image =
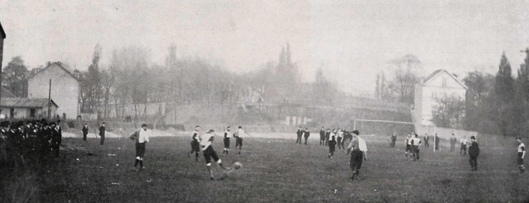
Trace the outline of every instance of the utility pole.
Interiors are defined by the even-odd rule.
[[[1,107],[1,102],[2,94],[1,96],[2,82],[2,70],[3,52],[3,44],[5,37],[6,39],[6,34],[0,22],[0,105]],[[0,113],[1,115],[1,111],[0,109]]]
[[[48,119],[50,119],[51,115],[51,91],[52,79],[50,79],[49,82],[49,90],[48,105]]]

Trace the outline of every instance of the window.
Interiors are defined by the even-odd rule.
[[[30,109],[30,117],[33,118],[35,117],[35,114],[36,110],[34,109]]]
[[[442,80],[442,87],[446,87],[447,85],[447,78],[443,77]]]

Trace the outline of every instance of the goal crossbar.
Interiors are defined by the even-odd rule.
[[[353,129],[356,129],[356,125],[357,121],[366,122],[375,122],[390,123],[405,124],[409,124],[413,125],[415,123],[409,122],[398,121],[384,120],[379,120],[363,119],[355,119],[353,125]]]

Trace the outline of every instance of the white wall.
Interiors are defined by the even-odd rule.
[[[49,67],[40,72],[28,81],[28,97],[33,98],[48,98],[49,82],[51,78],[52,82],[52,86],[51,97],[59,107],[56,113],[62,117],[64,112],[68,119],[76,119],[78,112],[79,82],[61,68],[56,63],[52,63]]]
[[[421,111],[422,119],[427,121],[432,119],[432,111],[434,106],[437,105],[435,98],[441,98],[445,96],[456,96],[460,97],[464,101],[465,99],[466,89],[463,87],[445,72],[442,72],[441,75],[436,77],[424,86],[422,88],[421,106],[420,111]],[[446,86],[443,87],[443,78],[447,79],[446,80]]]

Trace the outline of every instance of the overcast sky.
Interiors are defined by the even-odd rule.
[[[178,57],[200,56],[222,64],[231,71],[239,73],[254,70],[271,60],[277,61],[282,46],[289,42],[292,50],[292,59],[298,64],[300,73],[304,81],[312,81],[317,67],[323,67],[326,77],[337,83],[344,90],[352,93],[373,92],[376,72],[385,68],[387,76],[391,70],[388,61],[409,54],[416,55],[423,62],[425,75],[439,68],[443,68],[460,75],[476,69],[496,73],[502,52],[506,52],[513,68],[517,69],[525,56],[519,51],[529,46],[529,4],[524,1],[483,0],[449,1],[393,1],[381,0],[359,1],[301,1],[297,0],[235,1],[214,0],[208,1],[186,1],[92,0],[88,1],[74,0],[0,0],[0,20],[8,36],[4,45],[4,66],[15,56],[22,56],[28,66],[33,67],[44,64],[48,61],[63,61],[82,70],[86,70],[90,63],[95,44],[100,43],[103,49],[103,65],[108,64],[112,50],[131,45],[150,48],[151,62],[163,65],[169,44],[176,44]]]

